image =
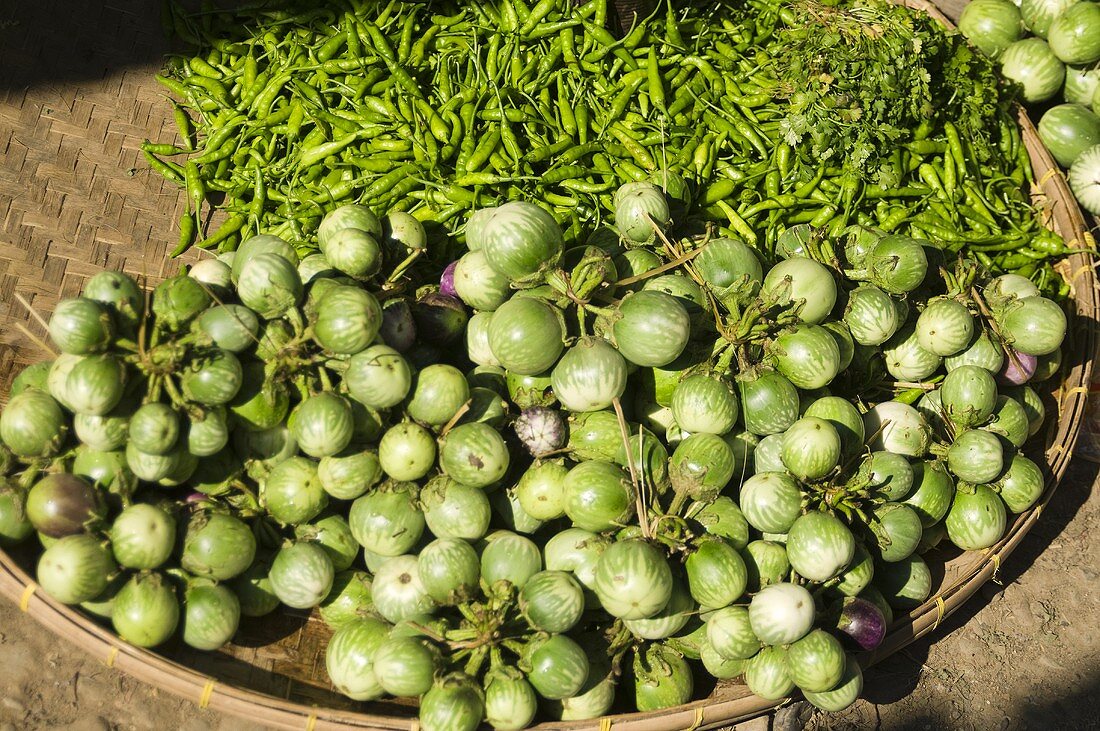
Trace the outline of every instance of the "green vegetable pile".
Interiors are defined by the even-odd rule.
[[[606,4],[511,0],[457,4],[390,1],[286,12],[262,4],[166,18],[203,56],[175,57],[162,80],[175,93],[183,146],[146,144],[151,164],[186,188],[189,204],[178,252],[191,245],[208,195],[229,217],[198,245],[220,251],[146,292],[126,274],[100,272],[48,320],[52,360],[23,370],[0,417],[0,545],[41,544],[36,580],[45,592],[100,619],[130,643],[153,648],[175,639],[211,651],[231,642],[242,622],[286,607],[314,611],[334,631],[324,658],[333,687],[353,700],[416,697],[424,731],[525,728],[537,719],[590,720],[621,708],[655,712],[698,699],[695,677],[740,678],[759,696],[777,701],[797,691],[825,711],[848,707],[863,689],[858,653],[878,648],[895,616],[927,602],[949,551],[991,549],[1044,494],[1044,471],[1023,452],[1046,418],[1036,386],[1058,376],[1067,322],[1054,261],[1071,250],[1041,225],[1024,192],[1031,168],[990,63],[925,19],[877,0],[832,7],[808,1],[659,9],[619,39],[604,30]]]
[[[292,13],[262,3],[232,12],[171,13],[170,26],[198,52],[173,58],[161,80],[177,98],[183,145],[146,144],[149,163],[187,189],[195,217],[206,194],[223,194],[227,220],[196,245],[230,250],[251,233],[279,234],[306,252],[322,215],[343,203],[360,203],[377,212],[407,208],[420,220],[454,229],[464,212],[512,200],[531,200],[552,210],[570,242],[581,242],[613,209],[612,192],[626,182],[649,180],[670,193],[678,220],[713,220],[738,237],[771,252],[781,231],[804,222],[836,234],[852,222],[927,238],[953,251],[966,245],[993,272],[1018,271],[1052,293],[1061,285],[1049,264],[1071,250],[1037,222],[1024,189],[1032,172],[1010,109],[1011,94],[999,83],[991,62],[928,18],[881,0],[827,7],[812,0],[753,0],[742,5],[664,4],[618,39],[605,30],[606,1],[470,2],[351,3],[342,11],[327,7]],[[177,252],[187,249],[196,233],[188,215]]]
[[[973,257],[947,259],[929,242],[855,225],[831,241],[803,224],[781,234],[774,257],[732,237],[684,233],[671,224],[669,197],[653,184],[634,181],[613,194],[615,227],[597,229],[593,244],[572,247],[547,209],[523,200],[479,210],[464,221],[465,252],[441,271],[423,254],[428,236],[416,218],[397,210],[380,220],[364,205],[341,206],[321,219],[317,253],[300,259],[294,245],[274,235],[257,235],[144,293],[129,276],[105,271],[88,280],[81,296],[60,301],[48,324],[55,359],[23,370],[0,417],[0,545],[38,540],[37,582],[50,597],[81,607],[133,644],[154,648],[177,636],[194,649],[215,650],[233,639],[243,618],[265,616],[283,606],[316,612],[334,631],[325,655],[333,687],[354,700],[416,697],[424,730],[523,729],[537,718],[584,720],[610,713],[616,701],[643,712],[675,707],[695,699],[694,674],[738,678],[760,697],[778,700],[798,690],[818,708],[840,711],[860,695],[863,675],[854,652],[878,647],[895,615],[926,602],[947,543],[968,551],[996,546],[1011,515],[1031,509],[1045,489],[1042,470],[1020,451],[1044,423],[1044,406],[1033,386],[1057,374],[1067,322],[1062,309],[1019,274],[989,275]]]
[[[959,22],[960,32],[978,49],[999,63],[1001,71],[1006,78],[1018,84],[1023,99],[1039,117],[1038,135],[1060,167],[1068,170],[1068,182],[1080,205],[1094,215],[1100,215],[1100,159],[1100,96],[1097,89],[1100,78],[1100,9],[1095,4],[1068,0],[1028,0],[1018,6],[1007,0],[976,0],[965,7]]]

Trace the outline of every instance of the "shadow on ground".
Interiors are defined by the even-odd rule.
[[[161,24],[161,3],[154,0],[117,0],[113,2],[6,2],[0,21],[0,89],[16,89],[45,84],[58,84],[85,79],[98,79],[118,69],[155,64],[167,50],[167,39]],[[111,38],[113,42],[105,43],[104,38]],[[49,27],[50,33],[40,32]]]
[[[1100,465],[1078,460],[1070,466],[1047,510],[1004,564],[995,582],[991,582],[943,622],[938,630],[908,646],[905,650],[879,663],[871,673],[863,696],[872,703],[892,703],[912,692],[915,674],[910,683],[898,682],[906,675],[905,666],[918,671],[927,659],[930,647],[968,624],[996,596],[1020,578],[1063,531],[1088,499],[1094,481],[1100,473]]]

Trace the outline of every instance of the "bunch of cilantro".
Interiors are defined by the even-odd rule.
[[[968,46],[963,37],[940,26],[933,18],[884,0],[851,0],[830,6],[814,0],[793,0],[785,5],[787,23],[772,36],[765,48],[776,83],[776,96],[785,97],[790,107],[779,123],[780,135],[793,146],[808,146],[813,156],[882,186],[898,185],[901,175],[888,156],[924,128],[923,135],[938,136],[944,121],[952,121],[977,160],[996,169],[1011,170],[1016,161],[1004,160],[997,145],[1003,120],[1008,119],[1014,90],[1001,82],[991,61]]]

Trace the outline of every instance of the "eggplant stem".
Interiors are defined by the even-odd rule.
[[[414,262],[421,256],[425,249],[416,249],[401,262],[396,266],[394,270],[387,279],[385,283],[387,285],[395,283]]]
[[[51,348],[49,346],[46,342],[35,335],[25,326],[21,323],[15,323],[15,327],[25,336],[33,342],[53,359],[58,358],[58,353]]]
[[[1006,353],[1017,369],[1021,372],[1026,372],[1015,350],[1009,343],[1001,331],[999,326],[988,307],[976,288],[971,287],[970,292],[970,296],[977,305],[987,324],[1003,345]]]
[[[652,538],[653,532],[648,520],[647,507],[644,492],[644,485],[640,482],[636,468],[633,455],[630,450],[629,433],[619,397],[615,397],[612,402],[618,421],[627,461],[628,469],[635,492],[636,510],[642,532],[645,537]],[[643,441],[639,439],[640,446]]]
[[[472,403],[472,399],[468,399],[456,412],[446,424],[440,432],[440,438],[445,437],[449,432],[469,410]]]

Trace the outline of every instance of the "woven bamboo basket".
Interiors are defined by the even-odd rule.
[[[142,139],[172,139],[170,110],[152,78],[164,49],[155,5],[139,0],[119,0],[109,7],[57,0],[19,4],[22,17],[0,29],[0,187],[0,394],[20,367],[43,357],[37,342],[45,338],[42,323],[28,311],[47,314],[58,299],[78,293],[84,280],[102,268],[120,269],[153,281],[175,272],[181,262],[165,258],[185,196],[145,168],[138,149]],[[244,626],[232,645],[217,653],[200,653],[175,644],[154,653],[125,644],[108,629],[43,594],[28,574],[30,555],[0,552],[0,592],[48,629],[107,664],[200,705],[277,729],[367,728],[416,731],[415,708],[399,703],[355,704],[333,691],[324,672],[324,650],[329,633],[318,619],[293,611]],[[1039,518],[1069,464],[1085,407],[1100,316],[1100,292],[1092,259],[1078,254],[1063,263],[1074,294],[1061,384],[1048,394],[1049,429],[1029,449],[1046,472],[1046,489],[1037,506],[1016,518],[1000,543],[983,553],[938,552],[929,562],[939,573],[934,597],[912,612],[898,617],[882,647],[861,659],[866,667],[932,631],[988,581]],[[715,728],[761,714],[779,704],[754,697],[743,684],[721,682],[702,700],[666,712],[622,714],[594,721],[546,724],[538,728],[643,731]],[[1051,227],[1073,244],[1093,244],[1066,182],[1022,111],[1019,119],[1036,174],[1035,201],[1045,209]],[[920,0],[906,1],[948,23],[935,7]]]

